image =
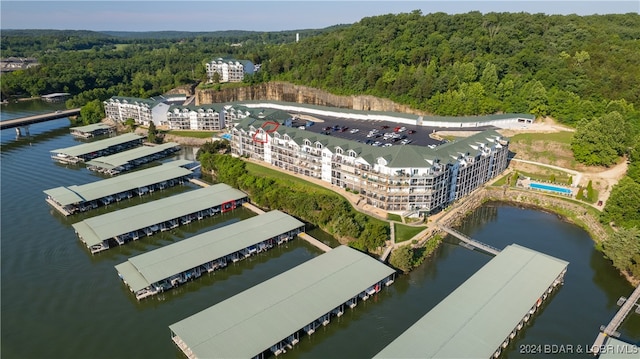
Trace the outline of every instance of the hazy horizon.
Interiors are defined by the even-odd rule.
[[[162,31],[206,32],[223,31],[248,31],[271,32],[326,28],[335,25],[356,23],[365,17],[403,13],[419,10],[424,14],[439,12],[454,14],[478,11],[483,13],[496,12],[522,12],[566,15],[571,14],[583,15],[640,12],[639,1],[476,1],[284,1],[187,1],[183,2],[140,0],[136,1],[9,1],[3,0],[0,4],[0,30],[75,30],[139,32]]]

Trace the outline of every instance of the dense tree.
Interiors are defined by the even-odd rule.
[[[80,110],[80,114],[82,121],[85,125],[96,123],[101,121],[105,116],[104,108],[102,102],[98,100],[94,100],[89,102],[82,106]]]
[[[599,118],[590,121],[586,120],[581,121],[572,140],[571,147],[577,161],[590,165],[601,165],[608,166],[615,163],[620,156],[629,150],[629,146],[633,135],[632,129],[630,123],[624,119],[620,113],[613,112]]]
[[[640,227],[625,228],[619,228],[614,233],[603,245],[604,252],[612,261],[615,267],[622,271],[629,272],[635,276],[640,275]]]
[[[640,228],[640,183],[635,182],[629,177],[625,176],[620,181],[612,190],[609,198],[601,215],[602,221],[606,223],[612,222],[618,227],[630,228],[635,226]]]

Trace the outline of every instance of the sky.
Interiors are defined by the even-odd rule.
[[[442,12],[452,14],[472,11],[489,12],[520,12],[554,14],[574,14],[583,15],[640,12],[640,0],[630,1],[596,1],[574,0],[559,1],[545,0],[530,1],[520,0],[506,0],[484,1],[480,0],[398,1],[367,0],[345,1],[272,1],[268,0],[256,1],[202,1],[154,0],[120,1],[102,0],[62,1],[0,0],[0,29],[55,29],[109,31],[207,31],[234,30],[271,31],[317,29],[339,24],[352,24],[366,17],[394,13],[405,13],[420,9],[423,14]]]

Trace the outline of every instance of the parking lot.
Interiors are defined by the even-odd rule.
[[[429,134],[440,129],[439,128],[402,124],[386,121],[358,120],[314,115],[312,116],[320,120],[311,126],[306,127],[306,131],[333,136],[372,145],[383,146],[394,146],[408,144],[422,146],[434,147],[444,142],[429,137]],[[306,120],[298,120],[293,123],[294,127],[305,126]],[[494,127],[487,127],[477,128],[474,130],[484,130]],[[457,129],[447,128],[446,131],[454,131]],[[463,131],[470,131],[466,127]]]

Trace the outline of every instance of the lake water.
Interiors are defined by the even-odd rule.
[[[46,204],[43,189],[97,181],[101,178],[85,168],[56,165],[49,157],[49,150],[79,144],[68,132],[68,120],[62,119],[30,126],[30,137],[17,139],[14,129],[1,132],[1,290],[2,358],[184,358],[170,339],[169,325],[323,253],[303,241],[296,241],[244,261],[159,296],[138,302],[118,278],[114,266],[133,256],[254,215],[243,209],[119,247],[92,256],[76,237],[71,225],[85,218],[80,216],[63,217]],[[616,299],[630,294],[633,289],[593,247],[593,243],[586,232],[547,213],[497,204],[489,204],[474,212],[459,230],[500,249],[514,242],[570,262],[564,284],[508,349],[506,357],[521,357],[517,348],[524,344],[591,345],[601,325],[607,323],[617,311]],[[407,275],[400,276],[393,285],[371,300],[363,303],[309,337],[303,337],[299,344],[282,358],[325,358],[332,357],[365,358],[373,356],[490,260],[490,256],[459,247],[452,241],[443,245],[424,265]],[[2,106],[2,120],[61,108],[36,101]],[[640,340],[640,315],[631,314],[620,329],[623,337],[636,341]],[[118,205],[126,206],[195,189],[190,184]],[[330,237],[315,229],[311,234],[334,246],[338,244]],[[176,157],[194,159],[194,149],[186,148]],[[112,206],[86,215],[92,216],[119,208]]]

